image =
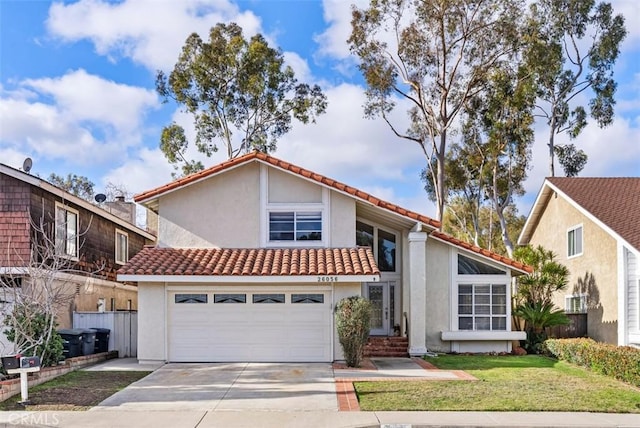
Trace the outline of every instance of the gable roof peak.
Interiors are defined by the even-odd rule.
[[[527,243],[531,237],[544,210],[547,201],[553,192],[558,192],[578,209],[598,222],[611,233],[620,237],[636,249],[640,251],[640,224],[638,220],[638,209],[640,205],[640,177],[547,177],[533,207],[520,237],[519,243]]]

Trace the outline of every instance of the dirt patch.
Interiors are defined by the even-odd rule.
[[[151,372],[127,371],[75,371],[59,377],[43,384],[29,389],[29,399],[31,403],[25,407],[18,403],[21,399],[20,394],[12,397],[0,404],[0,410],[26,410],[30,411],[49,410],[86,410],[98,404],[110,396],[132,383],[148,375]]]

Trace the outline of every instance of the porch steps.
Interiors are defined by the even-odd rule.
[[[404,337],[386,337],[370,336],[365,349],[365,357],[408,357],[408,338]]]

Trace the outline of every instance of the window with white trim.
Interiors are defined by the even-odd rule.
[[[78,221],[79,215],[78,211],[56,202],[55,211],[55,254],[70,257],[78,257]]]
[[[578,295],[571,295],[565,297],[565,313],[587,313],[587,294],[580,294]]]
[[[507,297],[506,284],[458,284],[458,330],[485,331],[507,331]]]
[[[322,211],[269,211],[269,241],[322,241]]]
[[[580,256],[583,252],[583,228],[581,225],[572,228],[568,230],[567,235],[567,250],[568,248],[567,256],[569,257]]]
[[[122,230],[116,229],[115,236],[115,259],[116,263],[121,264],[126,264],[129,258],[128,251],[128,234]]]

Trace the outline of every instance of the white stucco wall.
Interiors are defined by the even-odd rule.
[[[322,203],[322,187],[298,176],[295,176],[290,173],[282,172],[272,167],[268,169],[268,203]]]
[[[253,248],[259,246],[260,216],[260,185],[259,166],[253,162],[195,184],[185,187],[161,197],[159,203],[159,233],[158,238],[160,246],[185,248],[190,247]]]
[[[165,328],[166,322],[166,306],[165,296],[166,296],[164,283],[149,283],[139,282],[138,287],[138,360],[142,363],[149,361],[157,362],[166,360]]]
[[[356,209],[355,200],[349,197],[331,190],[330,197],[330,247],[354,247],[356,244],[355,240],[356,238],[355,226],[356,218]]]
[[[335,312],[335,306],[341,299],[352,296],[361,295],[361,283],[338,283],[334,285],[334,289],[333,293],[334,299],[332,309]],[[344,360],[344,356],[342,348],[340,344],[335,323],[335,317],[334,320],[334,330],[333,334],[334,338],[334,360]]]
[[[450,352],[450,343],[442,341],[440,336],[442,331],[450,330],[450,322],[452,315],[450,310],[451,304],[451,288],[452,276],[450,271],[451,267],[451,257],[456,257],[456,252],[451,250],[451,246],[434,239],[427,239],[426,262],[427,283],[426,298],[426,343],[429,351]]]

